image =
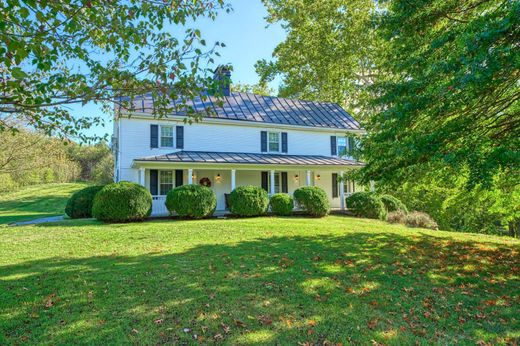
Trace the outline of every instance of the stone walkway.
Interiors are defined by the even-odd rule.
[[[28,225],[45,223],[52,222],[58,222],[64,220],[64,216],[62,215],[58,215],[60,216],[54,216],[42,218],[26,221],[14,222],[16,223],[11,224],[11,226],[17,226]]]

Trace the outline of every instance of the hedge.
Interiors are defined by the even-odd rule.
[[[308,214],[312,216],[318,217],[322,217],[326,215],[330,212],[330,205],[328,197],[324,190],[316,186],[307,186],[298,188],[294,193],[294,198],[298,205]]]
[[[165,204],[170,213],[176,212],[179,216],[184,217],[199,219],[212,215],[215,210],[217,201],[215,193],[209,188],[204,186],[193,184],[176,187],[169,191],[167,195]]]
[[[139,184],[128,182],[121,182],[117,183],[112,183],[107,185],[95,195],[92,211],[92,214],[96,219],[107,222],[121,222],[138,221],[143,220],[149,217],[151,213],[152,203],[152,197],[149,191]]]
[[[286,216],[291,215],[293,210],[294,206],[293,198],[289,195],[284,193],[277,193],[272,195],[270,199],[270,207],[272,212],[276,215],[282,216]]]
[[[265,214],[267,211],[269,203],[268,195],[266,191],[260,187],[256,186],[241,186],[232,191],[229,198],[231,214],[232,213],[239,216],[256,216]]]
[[[346,198],[346,205],[349,211],[351,211],[354,215],[368,218],[385,220],[387,215],[387,211],[380,197],[374,193],[370,192],[356,192]]]
[[[406,206],[402,201],[397,198],[393,196],[388,194],[385,194],[380,196],[381,199],[388,212],[398,211],[402,211],[406,213],[408,212],[408,210]]]
[[[68,200],[65,208],[65,212],[69,217],[74,219],[81,218],[88,218],[92,217],[92,208],[95,195],[105,186],[89,186],[74,193]]]

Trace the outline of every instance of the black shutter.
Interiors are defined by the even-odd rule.
[[[336,173],[332,173],[332,197],[334,198],[338,197],[338,174]]]
[[[159,140],[158,134],[159,130],[159,126],[157,125],[150,125],[150,144],[151,148],[158,148]]]
[[[175,170],[175,185],[176,187],[184,185],[183,184],[183,170]]]
[[[288,136],[286,132],[282,132],[281,134],[282,142],[282,153],[287,153],[288,151]]]
[[[332,136],[330,137],[331,147],[331,156],[335,156],[337,155],[337,151],[336,136]]]
[[[267,131],[261,131],[261,152],[267,152]]]
[[[179,149],[183,149],[184,147],[184,126],[176,126],[176,148]]]
[[[155,196],[156,195],[158,195],[158,170],[150,170],[150,193]]]
[[[266,191],[268,191],[268,172],[266,171],[262,171],[261,174],[261,187]]]
[[[282,172],[281,175],[282,182],[281,183],[281,187],[282,193],[288,193],[288,176],[287,172]]]

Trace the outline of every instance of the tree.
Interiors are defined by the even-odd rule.
[[[267,96],[273,96],[274,94],[274,90],[267,85],[267,83],[248,84],[244,83],[232,83],[231,86],[232,91],[238,92],[251,93],[258,95]]]
[[[218,42],[208,47],[198,29],[188,28],[183,35],[176,36],[169,25],[182,26],[201,17],[214,18],[221,8],[229,9],[222,0],[164,1],[147,0],[113,1],[84,0],[41,1],[31,0],[0,1],[0,131],[17,129],[10,126],[14,118],[50,134],[88,138],[80,131],[103,121],[100,117],[73,118],[66,106],[72,104],[84,104],[91,101],[103,103],[106,110],[112,110],[114,104],[121,107],[130,108],[135,97],[150,92],[155,100],[154,105],[157,116],[161,116],[175,109],[189,110],[188,101],[213,82],[206,75],[207,69],[201,65],[205,61],[211,63],[217,47],[224,45]],[[174,108],[171,104],[171,98],[178,100]]]
[[[438,163],[448,166],[459,172],[468,169],[468,187],[479,186],[491,189],[496,173],[518,175],[520,166],[520,87],[518,83],[520,76],[520,47],[517,42],[520,35],[520,1],[472,0],[432,0],[422,1],[388,0],[388,9],[380,14],[379,32],[387,47],[379,66],[380,76],[370,91],[373,99],[366,111],[366,127],[368,134],[363,141],[362,154],[366,164],[362,171],[364,180],[394,181],[405,178],[408,171]]]
[[[280,96],[332,102],[336,102],[351,110],[359,108],[362,90],[361,86],[372,83],[377,74],[375,67],[377,48],[381,44],[374,32],[372,18],[377,8],[375,0],[328,0],[312,1],[290,0],[263,0],[269,14],[268,21],[272,23],[281,22],[287,33],[287,38],[275,48],[272,61],[261,60],[255,65],[262,82],[272,81],[277,75],[281,75],[283,81],[279,91]]]

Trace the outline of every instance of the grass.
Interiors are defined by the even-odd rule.
[[[411,229],[378,221],[337,216],[321,219],[297,218],[268,218],[186,221],[168,220],[129,224],[100,224],[93,221],[69,221],[60,223],[0,229],[0,344],[60,345],[151,344],[233,344],[249,345],[270,344],[288,345],[377,344],[393,345],[414,344],[512,344],[520,338],[519,314],[520,306],[520,242],[509,238]]]
[[[63,183],[61,184],[48,184],[31,186],[15,192],[0,194],[0,225],[14,222],[23,221],[52,216],[63,215],[67,199],[74,192],[82,188],[88,186],[84,183]]]

